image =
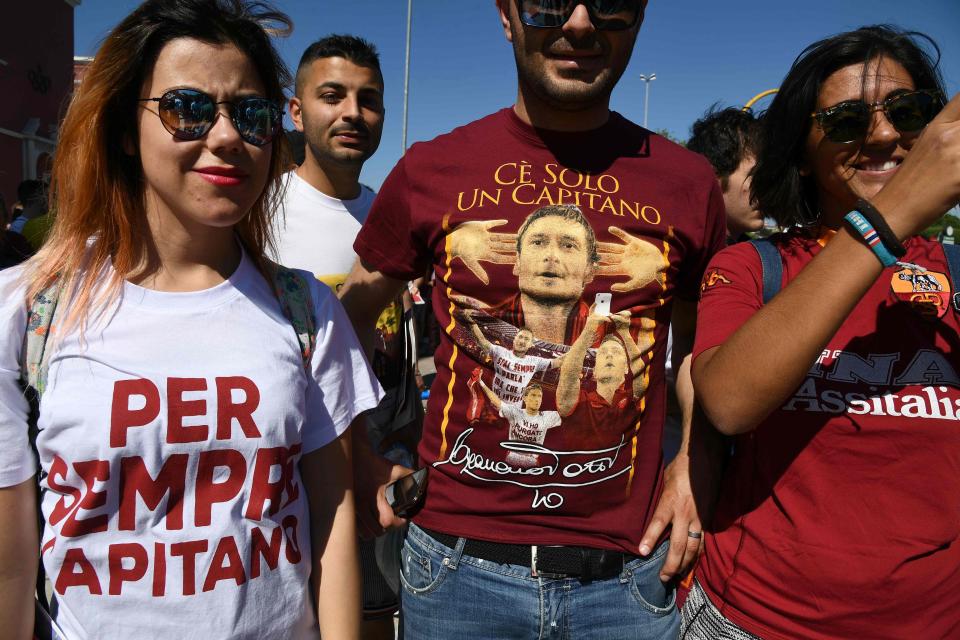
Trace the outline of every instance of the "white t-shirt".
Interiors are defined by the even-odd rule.
[[[502,403],[500,409],[500,415],[507,420],[509,425],[508,436],[509,440],[515,442],[524,442],[542,445],[548,430],[561,425],[561,417],[557,411],[544,411],[531,415],[519,404],[512,404]],[[523,467],[535,465],[540,457],[535,453],[510,450],[507,456],[507,462]]]
[[[286,174],[284,199],[277,219],[275,235],[277,252],[276,261],[286,266],[307,270],[335,290],[343,283],[353,264],[356,256],[353,250],[353,243],[375,198],[374,192],[362,184],[359,197],[352,200],[342,200],[326,195],[298,176],[294,170]]]
[[[376,405],[382,392],[362,356],[348,318],[328,288],[311,279],[318,338],[307,376],[293,328],[282,313],[270,287],[245,254],[236,272],[225,282],[203,292],[157,292],[126,283],[114,312],[88,326],[82,342],[74,332],[62,339],[51,355],[47,388],[42,398],[37,447],[44,472],[42,558],[56,597],[56,620],[71,640],[110,638],[202,639],[229,638],[319,638],[316,616],[308,594],[311,554],[307,499],[298,468],[301,456],[333,441],[357,414]],[[25,422],[27,405],[17,385],[26,314],[19,268],[0,271],[0,429],[0,486],[11,486],[27,480],[34,471]]]
[[[493,361],[495,375],[492,387],[494,394],[505,404],[516,404],[521,401],[523,389],[529,384],[535,374],[547,370],[551,364],[551,360],[529,354],[519,358],[510,350],[495,344],[491,344],[489,351]]]

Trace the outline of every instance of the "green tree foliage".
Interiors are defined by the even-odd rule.
[[[953,235],[956,239],[958,244],[960,244],[960,217],[960,212],[956,207],[935,222],[921,233],[923,236],[936,239],[940,239],[940,235],[948,226],[953,228]]]

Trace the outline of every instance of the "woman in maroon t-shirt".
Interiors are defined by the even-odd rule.
[[[737,437],[697,582],[683,612],[685,638],[953,638],[960,623],[960,473],[960,311],[950,307],[954,289],[941,245],[916,235],[960,199],[960,97],[946,104],[942,81],[930,55],[917,42],[928,38],[887,27],[866,27],[816,42],[795,61],[765,117],[764,136],[752,182],[752,195],[763,212],[791,230],[771,238],[783,274],[773,282],[750,242],[730,247],[716,255],[704,279],[692,373],[698,399],[718,430]],[[763,293],[781,289],[766,305]]]

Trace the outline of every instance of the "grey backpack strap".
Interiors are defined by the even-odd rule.
[[[46,386],[48,369],[48,355],[47,347],[60,294],[59,283],[55,282],[35,296],[28,309],[28,319],[24,339],[20,381],[29,404],[28,423],[28,435],[37,463],[38,472],[37,477],[38,485],[43,479],[43,473],[36,446],[38,431],[39,407],[40,398]],[[41,612],[45,613],[49,607],[45,589],[46,578],[41,557],[38,567],[36,590],[37,614],[35,633],[38,637],[46,637],[36,633],[43,630],[41,619]],[[39,529],[42,533],[44,524],[41,506],[42,492],[38,487],[37,496],[37,513]]]
[[[25,388],[31,388],[36,390],[38,394],[42,394],[46,385],[47,373],[46,347],[52,326],[53,318],[57,308],[60,292],[59,284],[55,282],[35,296],[28,310],[28,320],[24,340],[24,348],[23,365],[21,369],[21,381]]]
[[[309,282],[295,271],[280,265],[273,265],[274,288],[284,314],[295,330],[299,343],[304,366],[308,371],[316,340],[316,322]]]
[[[749,241],[758,253],[762,268],[762,293],[763,303],[767,304],[779,291],[782,285],[782,261],[779,251],[775,245],[767,239],[754,239]]]

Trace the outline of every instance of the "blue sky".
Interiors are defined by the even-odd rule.
[[[757,93],[777,86],[794,58],[805,46],[822,37],[862,25],[885,22],[928,33],[942,50],[941,68],[951,95],[960,91],[960,0],[723,0],[651,0],[631,63],[614,93],[612,107],[637,123],[643,120],[643,84],[638,75],[656,73],[658,78],[650,85],[649,128],[666,129],[679,138],[687,138],[690,126],[711,104],[742,105]],[[413,16],[408,143],[428,139],[512,103],[517,91],[512,51],[503,36],[493,0],[413,0]],[[293,18],[294,34],[278,42],[280,50],[292,70],[307,44],[329,33],[351,33],[365,37],[379,48],[386,85],[386,124],[380,151],[365,164],[362,180],[376,189],[402,154],[401,137],[406,8],[405,0],[273,0],[273,4]],[[84,0],[75,11],[75,47],[77,55],[93,55],[101,38],[139,2],[128,0]]]

